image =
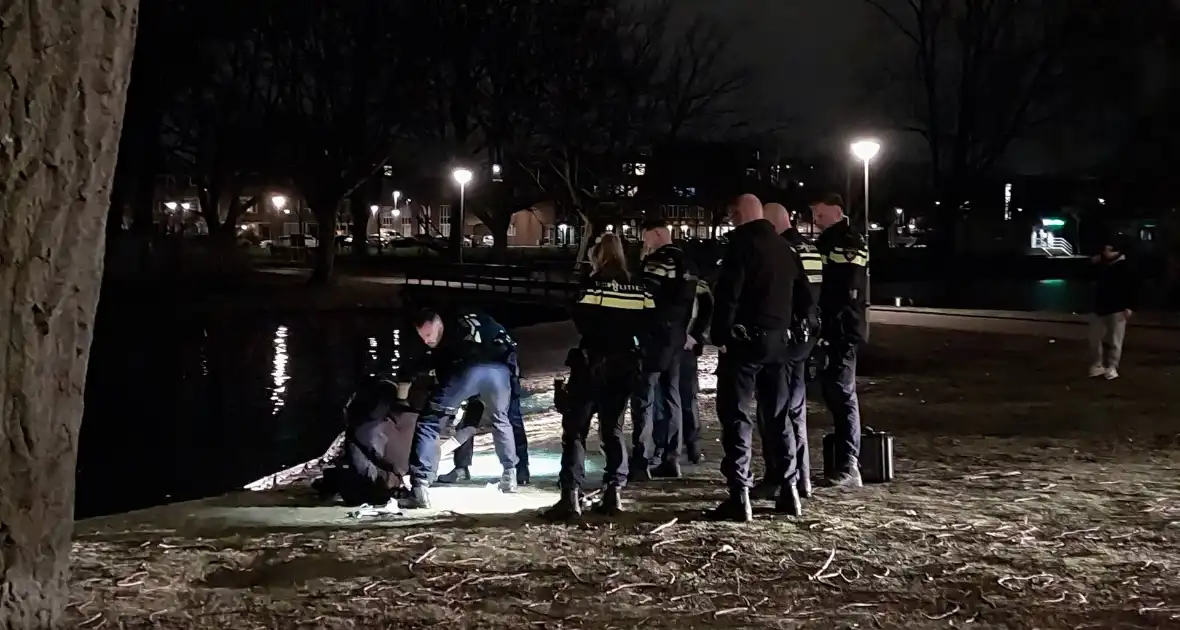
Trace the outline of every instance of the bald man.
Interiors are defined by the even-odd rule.
[[[731,232],[714,293],[715,301],[711,330],[713,342],[723,350],[718,366],[717,409],[722,428],[722,441],[725,454],[720,466],[729,490],[728,498],[705,515],[711,519],[744,522],[752,520],[750,489],[753,484],[751,472],[752,440],[755,421],[753,406],[755,398],[772,428],[781,469],[781,492],[775,503],[776,511],[792,515],[802,513],[797,490],[796,447],[793,432],[787,429],[787,385],[786,364],[790,345],[792,317],[792,287],[801,270],[790,247],[763,216],[763,205],[755,195],[742,195],[729,208],[729,216],[736,228]]]
[[[818,293],[822,270],[822,261],[817,250],[792,226],[790,212],[782,204],[771,203],[764,206],[764,216],[792,248],[795,259],[804,273],[796,277],[793,287],[793,333],[786,367],[788,396],[787,415],[788,427],[794,435],[796,447],[797,487],[800,498],[810,498],[812,491],[806,421],[806,395],[808,364],[818,337]],[[774,447],[782,441],[767,433],[777,429],[759,408],[759,424],[766,474],[751,492],[753,499],[772,499],[781,494],[781,458]]]

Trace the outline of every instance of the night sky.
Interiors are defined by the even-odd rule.
[[[757,71],[757,79],[750,92],[749,115],[759,122],[791,121],[785,137],[792,144],[803,146],[844,144],[844,135],[859,127],[869,125],[875,112],[863,105],[873,92],[871,81],[864,80],[874,69],[900,57],[892,36],[872,9],[858,0],[674,0],[675,7],[685,16],[704,14],[716,17],[734,33],[734,52]]]

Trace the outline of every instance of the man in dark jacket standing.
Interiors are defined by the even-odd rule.
[[[722,352],[718,365],[717,404],[725,453],[721,466],[730,497],[706,515],[713,520],[752,521],[750,501],[752,442],[755,420],[753,405],[755,398],[771,428],[767,433],[783,441],[777,448],[780,493],[774,509],[789,515],[799,515],[801,507],[797,486],[796,446],[793,432],[787,428],[787,384],[786,369],[791,336],[794,284],[801,271],[790,246],[763,217],[763,206],[755,195],[743,195],[730,207],[729,214],[736,228],[732,231],[715,290],[715,306],[711,329],[712,340]]]
[[[1136,306],[1137,286],[1133,272],[1125,256],[1126,248],[1122,237],[1109,240],[1101,252],[1091,259],[1095,267],[1095,299],[1090,328],[1092,359],[1089,375],[1112,380],[1119,377],[1118,369],[1121,357],[1127,322],[1131,317]]]

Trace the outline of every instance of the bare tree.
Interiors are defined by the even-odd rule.
[[[906,129],[920,134],[927,142],[934,186],[942,201],[944,237],[952,237],[959,207],[972,185],[998,165],[1014,141],[1036,128],[1078,116],[1087,89],[1099,83],[1097,73],[1124,67],[1117,59],[1124,52],[1111,42],[1112,19],[1125,12],[1125,3],[1108,0],[1083,4],[1066,0],[864,0],[876,9],[913,49],[914,104]]]
[[[290,88],[280,98],[284,103],[275,139],[287,148],[281,162],[289,166],[296,188],[304,194],[318,223],[320,242],[311,281],[318,284],[329,283],[333,271],[338,211],[343,200],[380,170],[393,154],[394,146],[415,104],[405,96],[414,94],[419,84],[414,82],[423,66],[404,47],[398,33],[407,22],[401,13],[403,5],[375,0],[344,3],[309,3],[286,11],[278,28],[284,41],[274,49],[282,84]]]
[[[24,112],[19,116],[0,116],[0,313],[0,349],[0,576],[0,628],[24,629],[60,627],[68,595],[76,461],[86,376],[104,258],[105,224],[133,52],[138,1],[132,0],[80,0],[66,4],[44,0],[5,4],[0,52],[0,95],[8,112]]]
[[[179,5],[180,14],[196,35],[191,51],[187,85],[174,93],[165,124],[165,140],[176,163],[176,172],[188,175],[196,186],[200,213],[214,242],[232,248],[240,215],[260,202],[256,197],[244,198],[243,193],[250,177],[257,183],[268,162],[265,155],[270,146],[268,115],[274,111],[280,94],[274,71],[271,52],[265,49],[268,20],[251,5],[208,1]]]

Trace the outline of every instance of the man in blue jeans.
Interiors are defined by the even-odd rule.
[[[429,485],[436,473],[440,454],[438,442],[442,430],[454,420],[463,401],[478,396],[492,422],[494,444],[503,469],[499,488],[505,492],[514,492],[517,486],[516,467],[518,462],[509,413],[512,396],[513,369],[508,365],[508,357],[515,354],[512,340],[504,328],[487,315],[469,312],[446,318],[427,308],[410,323],[425,346],[425,352],[417,358],[410,352],[398,382],[407,384],[424,371],[435,370],[437,382],[416,424],[409,464],[414,508],[430,508]]]
[[[476,399],[468,400],[468,407],[460,424],[461,435],[457,430],[455,439],[457,443],[454,453],[454,466],[451,471],[438,477],[437,483],[448,484],[471,480],[470,470],[474,454],[474,443],[473,438],[483,418],[483,405]],[[518,485],[528,485],[530,481],[527,438],[523,424],[523,416],[520,403],[521,393],[517,355],[514,347],[505,358],[505,362],[512,371],[512,395],[508,413],[508,418],[512,428],[518,462],[516,469],[516,477]]]

